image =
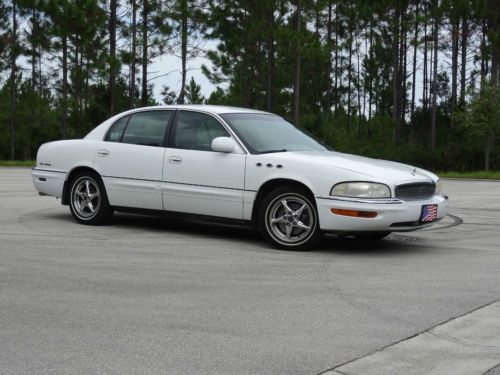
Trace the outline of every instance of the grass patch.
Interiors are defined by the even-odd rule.
[[[17,160],[0,160],[0,166],[15,167],[33,167],[36,165],[36,161],[32,160],[23,160],[25,161]]]
[[[500,171],[475,171],[473,172],[441,172],[437,174],[443,178],[453,178],[474,179],[481,179],[500,180]]]

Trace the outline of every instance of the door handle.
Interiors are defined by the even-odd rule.
[[[168,161],[170,162],[168,163],[174,164],[178,164],[182,163],[182,158],[177,156],[172,156],[170,157],[169,157]]]
[[[107,156],[109,155],[109,151],[104,149],[99,149],[97,152],[99,156]]]

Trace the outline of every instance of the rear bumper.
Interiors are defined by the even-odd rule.
[[[423,205],[434,204],[438,205],[437,218],[436,222],[445,217],[448,211],[448,198],[440,195],[436,195],[430,199],[415,201],[403,201],[396,199],[392,199],[375,201],[344,198],[325,197],[317,196],[316,201],[320,225],[321,230],[336,232],[371,231],[388,231],[395,232],[412,231],[430,226],[434,223],[419,223]],[[361,217],[354,217],[335,214],[331,212],[332,208],[343,210],[366,211],[377,213],[376,217],[371,218]]]
[[[63,188],[67,173],[64,171],[60,171],[48,170],[33,168],[32,171],[32,177],[33,183],[38,192],[44,195],[54,196],[57,197],[61,197],[63,192]]]

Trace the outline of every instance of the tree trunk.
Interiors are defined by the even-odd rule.
[[[439,16],[436,14],[435,16],[433,34],[434,49],[433,58],[433,69],[432,92],[432,109],[431,132],[431,150],[435,152],[436,146],[436,139],[437,105],[437,84],[438,56],[438,44],[439,22]],[[438,2],[435,0],[435,6],[437,7]]]
[[[267,111],[272,112],[274,108],[274,64],[275,66],[274,57],[275,52],[274,49],[274,6],[270,6],[269,13],[269,25],[270,29],[269,31],[268,45],[267,68],[267,89],[266,96],[267,94],[266,103]]]
[[[485,148],[485,171],[489,171],[490,169],[490,157],[491,151],[494,146],[495,140],[495,135],[494,133],[490,133],[486,141]]]
[[[368,72],[369,84],[369,90],[368,111],[368,120],[371,120],[372,116],[372,112],[373,92],[373,38],[373,20],[370,21],[369,44],[369,63],[370,71]]]
[[[332,43],[332,24],[333,4],[332,0],[328,0],[328,10],[327,33],[327,39],[329,56],[328,61],[329,63],[327,71],[328,87],[327,91],[326,106],[328,118],[330,118],[331,114],[332,100],[332,86],[330,83],[332,71],[332,64],[333,66],[332,57],[333,48]]]
[[[350,132],[351,126],[351,97],[352,69],[352,61],[353,47],[353,43],[352,39],[353,31],[351,27],[350,28],[349,45],[348,66],[348,71],[347,69],[348,77],[348,89],[347,108],[347,112],[348,122],[347,131]]]
[[[38,90],[40,98],[42,102],[38,107],[39,111],[39,121],[40,127],[44,127],[44,107],[43,105],[44,95],[42,83],[42,48],[40,45],[38,56],[39,56],[38,63]]]
[[[491,74],[490,81],[492,86],[496,87],[499,85],[500,57],[500,5],[498,0],[489,0],[489,28],[491,47],[491,53],[492,57],[491,62]]]
[[[33,98],[30,109],[31,113],[31,119],[30,126],[28,134],[28,141],[25,146],[25,156],[27,159],[31,159],[31,140],[33,129],[33,127],[38,126],[40,121],[41,120],[37,119],[36,113],[37,107],[41,106],[38,95],[36,95],[37,89],[37,45],[35,37],[39,32],[38,27],[38,22],[36,9],[33,5],[31,12],[31,23],[32,27],[31,34],[31,87]]]
[[[480,49],[481,55],[481,87],[483,87],[486,81],[486,77],[488,69],[487,54],[486,47],[486,43],[487,25],[486,21],[483,21],[482,28],[482,36]]]
[[[452,30],[452,72],[451,79],[452,87],[451,92],[450,115],[450,125],[452,129],[454,126],[454,116],[456,108],[457,102],[457,87],[458,65],[458,61],[459,39],[459,20],[457,17],[457,20],[453,21]]]
[[[10,92],[10,156],[11,160],[15,160],[15,138],[16,116],[16,96],[17,92],[16,87],[16,75],[17,67],[16,63],[17,57],[17,5],[16,1],[12,1],[12,31],[11,58],[11,64],[10,85],[11,83]]]
[[[405,123],[406,107],[406,86],[407,64],[407,19],[406,15],[407,13],[405,8],[402,16],[401,45],[400,54],[401,52],[400,63],[400,79],[399,79],[401,87],[400,100],[400,121],[399,142],[401,137],[401,126]]]
[[[63,103],[62,126],[62,138],[65,139],[67,135],[67,123],[68,101],[68,39],[67,35],[63,35],[62,40],[62,51],[63,85]]]
[[[181,70],[182,75],[181,80],[181,89],[177,100],[177,104],[184,104],[185,100],[185,93],[187,70],[187,54],[188,32],[188,17],[187,0],[180,0],[181,12]]]
[[[427,30],[427,10],[424,4],[423,12],[424,10],[424,47],[423,66],[423,70],[422,103],[424,113],[427,109],[427,105],[428,99],[427,95],[428,73],[428,50],[427,35],[428,37]]]
[[[296,52],[295,76],[294,89],[294,116],[293,116],[295,124],[298,124],[299,117],[300,95],[300,89],[301,67],[301,39],[300,35],[301,29],[301,4],[300,0],[297,0],[296,4],[297,8],[297,12],[296,29],[296,35],[297,39]]]
[[[32,92],[36,92],[37,85],[36,72],[36,62],[37,58],[35,36],[38,32],[38,23],[36,11],[35,7],[33,7],[31,17],[32,15],[32,24],[31,47],[31,82]]]
[[[460,82],[461,86],[460,93],[460,106],[463,106],[465,102],[466,90],[466,78],[467,56],[467,49],[468,27],[468,20],[465,16],[462,18],[461,51],[461,73]]]
[[[148,58],[148,13],[149,9],[148,0],[143,0],[143,8],[142,31],[142,83],[141,102],[142,106],[147,106],[148,102],[148,87],[147,80]]]
[[[393,49],[393,80],[392,84],[393,92],[393,110],[392,116],[395,126],[394,140],[397,142],[399,141],[399,125],[400,115],[399,111],[400,105],[400,81],[399,83],[400,75],[400,67],[399,63],[400,53],[400,43],[399,39],[400,33],[400,11],[399,4],[397,4],[395,10],[393,32],[393,41],[392,45]]]
[[[335,27],[335,47],[334,45],[335,51],[335,67],[334,71],[335,79],[334,85],[335,89],[334,96],[334,109],[335,113],[337,112],[339,104],[338,85],[338,76],[339,72],[338,67],[338,57],[339,53],[338,48],[338,44],[339,24],[338,26],[339,21],[338,20],[339,16],[338,3],[336,4]]]
[[[361,94],[360,73],[360,53],[359,48],[360,46],[357,42],[357,93],[357,97],[358,117],[358,133],[360,136],[361,126]]]
[[[109,73],[109,114],[110,116],[114,114],[115,108],[115,88],[117,71],[116,66],[116,39],[117,17],[117,0],[110,0],[110,7],[109,30],[109,46],[110,50]]]
[[[432,24],[431,26],[430,35],[429,35],[432,40],[432,43],[430,43],[430,49],[428,63],[428,73],[427,94],[427,108],[429,111],[429,107],[430,108],[432,112],[432,99],[433,71],[434,53],[434,49],[433,44],[434,46],[433,35],[434,25]]]
[[[417,59],[418,41],[418,28],[419,24],[418,20],[419,14],[419,4],[420,3],[416,2],[415,7],[415,15],[414,40],[413,38],[414,46],[413,54],[412,69],[412,89],[411,98],[410,119],[411,127],[410,132],[413,133],[413,127],[415,106],[416,78]]]
[[[136,0],[132,0],[132,23],[131,27],[132,27],[131,35],[132,33],[131,52],[130,73],[129,100],[129,109],[134,108],[135,98],[135,92],[136,70],[136,54],[137,42],[136,38],[137,30],[137,5]]]

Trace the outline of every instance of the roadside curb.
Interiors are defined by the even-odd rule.
[[[495,301],[455,318],[382,348],[364,356],[345,363],[321,373],[323,375],[355,374],[360,375],[391,375],[395,374],[416,375],[424,373],[430,375],[500,375],[500,337],[494,334],[500,329],[500,301]]]

